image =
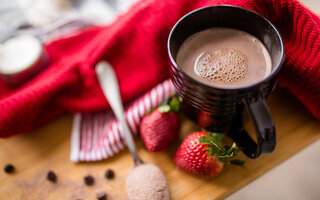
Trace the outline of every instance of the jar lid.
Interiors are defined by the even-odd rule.
[[[42,49],[42,45],[40,41],[36,38],[32,36],[26,35],[20,35],[22,36],[17,36],[9,39],[3,43],[0,47],[0,73],[5,74],[15,74],[23,71],[27,69],[33,65],[37,61],[41,55]]]

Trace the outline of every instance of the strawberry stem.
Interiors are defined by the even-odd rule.
[[[162,105],[158,107],[158,110],[162,113],[166,113],[170,111],[170,106],[168,105]]]
[[[168,113],[166,112],[172,111],[178,113],[180,109],[181,105],[181,98],[177,97],[171,97],[167,99],[164,104],[158,107],[158,110],[162,113]]]

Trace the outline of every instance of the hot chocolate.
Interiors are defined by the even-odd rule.
[[[272,65],[271,58],[267,50],[261,42],[255,37],[245,32],[239,30],[228,28],[211,28],[206,30],[196,33],[187,38],[181,46],[178,52],[176,61],[180,68],[190,76],[199,81],[213,86],[225,88],[236,88],[248,86],[258,82],[262,80],[272,72]]]

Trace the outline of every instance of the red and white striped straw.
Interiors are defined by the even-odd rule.
[[[91,161],[97,161],[108,158],[120,152],[126,145],[123,136],[122,128],[121,127],[110,109],[106,111],[89,114],[84,114],[78,113],[74,115],[71,137],[71,153],[70,158],[72,162]],[[171,81],[172,80],[166,80],[153,88],[148,92],[125,108],[125,116],[128,124],[134,136],[136,136],[139,130],[139,127],[142,117],[148,112],[162,104],[166,99],[175,94],[175,89]]]

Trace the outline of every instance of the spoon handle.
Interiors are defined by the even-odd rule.
[[[132,155],[133,156],[135,165],[137,165],[143,163],[137,152],[131,132],[125,119],[123,106],[122,103],[120,95],[118,83],[116,75],[112,67],[108,62],[102,61],[97,64],[96,69],[97,76],[104,94],[108,101],[115,115],[119,121],[122,127],[126,144],[127,144],[128,148]]]

